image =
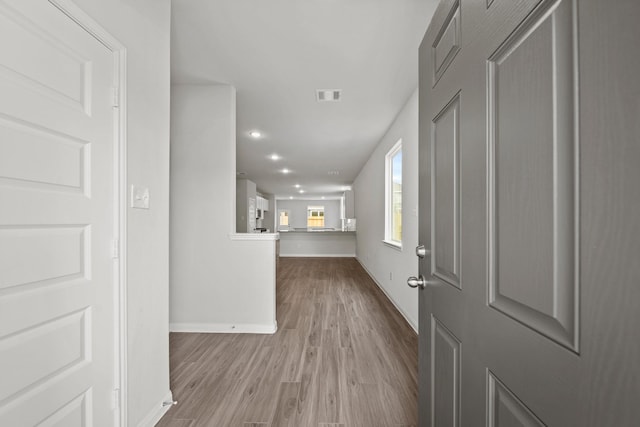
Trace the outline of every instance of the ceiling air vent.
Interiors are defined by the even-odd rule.
[[[332,102],[341,101],[341,89],[317,89],[316,92],[316,102]]]

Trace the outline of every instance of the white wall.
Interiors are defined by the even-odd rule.
[[[127,50],[127,100],[128,184],[149,186],[151,199],[149,210],[128,209],[127,261],[128,303],[128,360],[127,371],[128,387],[127,400],[128,426],[150,423],[161,411],[161,402],[169,396],[168,311],[169,164],[170,40],[170,0],[74,0],[77,5],[123,44]]]
[[[414,250],[418,243],[418,219],[417,215],[418,197],[418,94],[417,89],[407,102],[374,151],[354,182],[355,204],[357,215],[357,259],[369,273],[405,317],[416,331],[418,330],[418,292],[408,287],[406,283],[407,277],[418,275],[418,259],[415,255]],[[384,204],[385,198],[385,157],[388,151],[401,138],[403,142],[403,214],[402,218],[403,230],[403,247],[401,251],[383,243],[385,226]]]
[[[285,209],[290,211],[290,216],[289,220],[291,228],[307,228],[307,210],[308,206],[325,206],[325,227],[332,227],[337,229],[341,229],[341,201],[337,200],[277,200],[277,210]]]
[[[285,257],[354,257],[356,253],[356,235],[352,232],[280,232],[280,256]]]
[[[171,206],[170,329],[174,331],[205,332],[255,332],[270,333],[275,331],[275,266],[276,234],[235,234],[235,155],[236,151],[235,140],[235,88],[225,85],[177,85],[172,87],[171,116]]]

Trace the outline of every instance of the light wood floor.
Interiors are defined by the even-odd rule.
[[[278,269],[277,288],[277,310],[278,332],[272,335],[232,334],[198,334],[172,333],[170,337],[171,387],[174,397],[179,403],[166,414],[157,426],[164,427],[195,427],[199,426],[242,427],[292,426],[297,427],[404,427],[417,425],[417,336],[354,258],[282,258]]]

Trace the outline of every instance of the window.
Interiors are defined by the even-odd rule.
[[[314,227],[324,227],[325,224],[324,219],[324,206],[308,206],[307,211],[307,228]]]
[[[385,158],[385,177],[386,181],[385,196],[385,242],[398,247],[402,247],[402,140],[399,140],[391,149],[387,154]]]
[[[281,229],[285,229],[289,227],[289,211],[287,210],[279,210],[278,217],[278,228]]]

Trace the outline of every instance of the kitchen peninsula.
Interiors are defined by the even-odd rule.
[[[356,231],[343,231],[340,229],[318,228],[292,228],[292,229],[280,229],[280,256],[287,257],[355,257],[356,251]]]

